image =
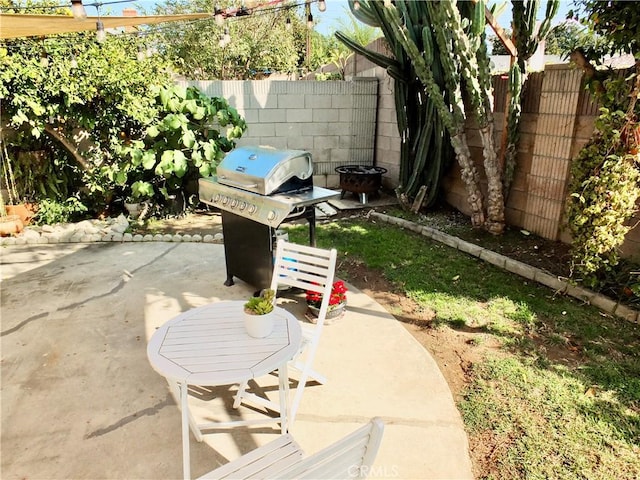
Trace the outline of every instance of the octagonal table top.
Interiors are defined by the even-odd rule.
[[[182,383],[213,386],[237,383],[269,373],[293,357],[301,344],[301,328],[294,315],[279,307],[275,308],[276,317],[273,332],[265,338],[253,338],[246,333],[243,321],[244,313],[243,309],[244,301],[222,301],[195,308],[185,312],[170,320],[153,333],[147,348],[148,358],[154,370],[166,377]]]

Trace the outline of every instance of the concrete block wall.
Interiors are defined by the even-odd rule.
[[[564,209],[570,165],[575,152],[579,150],[573,138],[576,121],[576,113],[581,96],[581,73],[565,66],[558,68],[551,66],[544,72],[530,76],[529,96],[525,98],[521,123],[521,134],[518,149],[518,161],[505,211],[506,220],[508,224],[526,229],[545,238],[556,240],[560,238],[564,217]],[[454,168],[447,176],[445,187],[445,197],[448,202],[466,214],[470,213],[466,200],[466,193],[460,177],[459,168]],[[497,78],[494,83],[496,99],[494,107],[495,141],[496,148],[500,148],[504,122],[506,79]],[[470,120],[466,128],[471,154],[482,173],[482,152],[475,125]],[[482,186],[486,193],[486,181],[483,177]]]
[[[523,224],[524,228],[545,238],[555,240],[559,238],[563,216],[573,150],[575,124],[579,98],[582,87],[582,72],[576,69],[558,68],[552,66],[546,69],[540,93],[540,103],[532,155],[531,171],[528,176],[528,193]]]
[[[314,184],[331,188],[339,186],[339,176],[334,172],[337,166],[350,164],[373,165],[374,156],[378,81],[374,78],[355,78],[351,81],[273,81],[269,80],[249,81],[200,81],[178,82],[184,86],[196,86],[209,96],[224,97],[246,120],[248,129],[238,142],[238,146],[251,145],[267,145],[279,149],[305,150],[311,152],[314,164]]]
[[[347,81],[239,81],[183,82],[183,85],[195,85],[208,94],[226,98],[247,120],[249,128],[238,145],[262,144],[284,149],[299,149],[311,151],[314,161],[314,180],[316,185],[334,188],[340,183],[334,167],[348,164],[377,165],[388,169],[383,178],[383,186],[392,189],[398,185],[401,141],[397,128],[392,80],[383,69],[359,56],[351,56],[345,71]],[[567,65],[547,66],[546,72],[531,74],[524,102],[517,166],[505,213],[508,225],[526,229],[545,238],[570,243],[570,237],[564,229],[564,208],[571,163],[591,135],[597,109],[581,86],[581,73]],[[447,202],[464,213],[469,214],[465,190],[460,178],[459,168],[455,162],[444,181],[443,189]],[[499,149],[504,123],[506,78],[495,77],[495,145]],[[474,122],[468,121],[467,132],[471,153],[478,165],[482,165],[482,147]],[[630,231],[621,250],[625,256],[640,256],[640,226]],[[384,40],[379,38],[370,48],[386,54]],[[638,225],[640,220],[638,215],[629,224]],[[482,178],[482,186],[486,193],[486,179]]]

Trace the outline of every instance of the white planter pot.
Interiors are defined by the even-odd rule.
[[[140,216],[141,210],[141,204],[139,203],[125,203],[125,208],[129,214],[129,215],[132,219],[136,219]]]
[[[244,317],[244,326],[249,336],[256,338],[263,338],[269,336],[273,330],[275,317],[275,312],[263,315],[252,315],[245,312]]]

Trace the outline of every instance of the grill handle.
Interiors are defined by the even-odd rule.
[[[224,183],[233,186],[240,188],[256,188],[258,185],[256,183],[250,184],[245,184],[241,182],[237,182],[229,179],[225,176],[221,176],[218,178],[224,179]]]

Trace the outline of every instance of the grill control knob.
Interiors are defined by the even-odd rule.
[[[215,195],[212,199],[213,202],[216,203],[214,202],[219,202],[220,200],[221,195],[219,193]]]
[[[230,204],[231,209],[232,208],[234,208],[238,205],[238,201],[235,199],[233,199]]]
[[[229,197],[225,196],[223,196],[222,199],[222,204],[225,205],[229,202]]]
[[[276,212],[272,210],[268,213],[267,218],[269,221],[274,220],[276,217]]]
[[[257,209],[256,205],[249,205],[248,212],[249,214],[253,214],[255,213]]]
[[[241,211],[245,210],[246,206],[247,208],[247,203],[243,201],[241,202],[240,202],[239,206],[239,210]]]

